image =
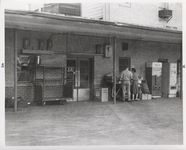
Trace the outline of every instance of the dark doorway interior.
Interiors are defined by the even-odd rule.
[[[131,66],[131,58],[129,57],[120,57],[119,60],[119,71],[120,73],[128,67],[129,67],[130,70]]]
[[[74,99],[74,101],[79,101],[90,100],[92,93],[91,95],[93,80],[93,59],[91,58],[87,58],[73,57],[67,59],[67,68],[72,68],[73,72],[68,72],[67,70],[67,82],[64,92],[65,97],[70,97]]]

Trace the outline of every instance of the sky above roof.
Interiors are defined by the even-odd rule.
[[[183,0],[155,0],[157,1],[153,0],[93,0],[95,1],[89,0],[3,0],[4,6],[5,9],[22,10],[34,10],[40,8],[45,4],[43,3],[71,3],[86,2],[90,3],[93,2],[91,3],[102,2],[110,2],[114,3],[119,2],[143,2],[141,3],[148,2],[163,2],[167,1],[172,2],[179,2]]]
[[[38,2],[31,0],[5,0],[4,3],[4,8],[6,9],[21,10],[32,10],[42,7],[44,3],[43,1],[38,0]]]

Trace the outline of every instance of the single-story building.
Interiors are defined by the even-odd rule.
[[[57,14],[43,13],[26,11],[5,10],[5,59],[6,97],[21,97],[31,102],[38,101],[43,98],[70,97],[72,101],[92,100],[99,95],[96,91],[103,86],[102,81],[104,76],[108,74],[112,74],[114,83],[122,70],[127,66],[134,66],[139,74],[145,78],[145,66],[146,62],[156,62],[160,60],[177,63],[181,67],[182,55],[182,32],[164,29],[140,26],[128,24],[102,21],[96,20],[92,20],[79,17],[71,17]],[[178,70],[178,77],[181,78],[181,74]]]

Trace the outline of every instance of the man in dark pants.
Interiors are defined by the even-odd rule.
[[[127,91],[128,102],[129,100],[130,102],[131,94],[130,90],[132,75],[131,70],[130,72],[128,67],[123,71],[122,70],[120,78],[121,82],[122,90],[123,97],[123,101],[125,101],[125,96]]]

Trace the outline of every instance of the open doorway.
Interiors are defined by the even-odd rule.
[[[131,66],[131,58],[129,57],[120,57],[119,60],[119,73],[120,73],[128,67],[130,70]]]
[[[66,97],[70,97],[73,98],[73,101],[83,101],[90,100],[91,98],[92,92],[91,94],[93,83],[93,58],[92,58],[72,57],[71,58],[67,58],[67,68],[72,68],[73,72],[71,74],[67,72],[67,79],[71,79],[71,82],[67,82],[67,84],[64,93]]]

